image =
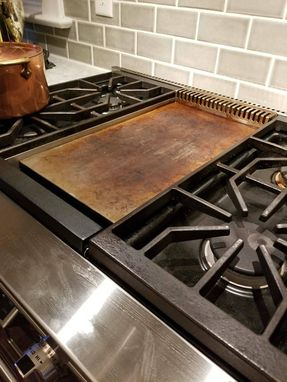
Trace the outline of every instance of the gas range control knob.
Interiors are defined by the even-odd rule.
[[[58,372],[58,358],[56,352],[48,342],[46,342],[50,339],[46,337],[38,343],[33,345],[25,351],[24,355],[15,363],[15,366],[20,375],[24,379],[35,371],[41,378],[41,380],[45,381],[54,380],[54,378]]]

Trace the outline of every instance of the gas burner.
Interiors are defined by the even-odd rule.
[[[274,173],[272,177],[272,182],[278,186],[279,188],[283,190],[287,188],[287,168],[286,166],[282,166],[280,170]]]
[[[227,248],[228,249],[237,238],[243,239],[245,244],[244,247],[230,264],[228,269],[222,278],[227,282],[227,287],[232,291],[239,291],[244,293],[248,292],[253,293],[252,290],[264,288],[268,287],[264,273],[256,251],[260,245],[264,245],[272,259],[272,260],[281,277],[286,277],[286,262],[283,253],[275,249],[273,245],[276,240],[276,236],[271,231],[262,228],[257,224],[238,218],[229,223],[230,232],[229,236],[205,240],[202,246],[201,255],[202,264],[206,270],[210,269],[224,254]]]

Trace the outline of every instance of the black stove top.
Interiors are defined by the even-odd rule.
[[[285,381],[287,373],[287,297],[286,293],[287,277],[287,179],[286,175],[287,157],[287,123],[279,118],[242,143],[174,186],[139,210],[98,234],[91,242],[90,255],[92,260],[152,304],[154,309],[170,319],[185,332],[189,338],[195,338],[224,361],[241,372],[249,380],[274,380]]]
[[[0,121],[0,157],[6,158],[54,140],[74,133],[152,105],[175,97],[175,91],[178,87],[135,74],[116,68],[110,72],[56,85],[50,86],[50,101],[48,106],[39,112],[17,119]]]

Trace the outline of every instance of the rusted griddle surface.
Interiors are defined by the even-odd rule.
[[[118,220],[180,179],[254,131],[251,127],[226,119],[177,103],[172,103],[126,121],[116,124],[105,129],[27,158],[22,161],[25,165],[113,222]]]

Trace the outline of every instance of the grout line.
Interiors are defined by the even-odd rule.
[[[90,23],[92,21],[91,12],[91,3],[92,2],[88,1],[88,18]]]
[[[175,38],[172,39],[172,43],[171,58],[171,64],[174,64],[175,52]]]
[[[287,17],[287,0],[286,3],[283,15],[283,19],[286,19]]]
[[[266,80],[265,85],[267,87],[271,86],[270,85],[271,80],[272,76],[275,63],[275,58],[273,57],[271,61],[269,69]]]
[[[253,22],[253,18],[251,18],[249,22],[248,28],[247,32],[246,39],[244,46],[245,49],[249,48],[248,47],[249,42],[251,33],[252,26]]]
[[[190,71],[189,74],[189,81],[188,82],[189,86],[192,86],[193,82],[193,79],[194,75],[193,71]]]
[[[91,52],[91,60],[93,67],[94,65],[94,56],[93,51],[93,47],[92,44],[90,48]]]
[[[103,47],[106,47],[106,25],[104,25],[103,28]]]
[[[178,7],[179,5],[179,0],[176,0],[175,6]]]
[[[155,63],[156,62],[152,61],[152,74],[154,77],[155,73]]]
[[[228,0],[225,0],[225,2],[223,12],[226,13],[227,12]]]
[[[238,80],[236,84],[234,98],[238,99],[239,92],[240,86],[240,81]]]
[[[76,41],[79,41],[79,34],[78,25],[78,21],[75,21],[75,25],[76,35]]]
[[[137,56],[138,48],[138,33],[136,30],[135,37],[134,51],[134,55]]]
[[[194,40],[197,40],[198,38],[199,26],[201,13],[199,11],[198,13],[197,21],[196,26],[196,28]]]
[[[156,29],[157,21],[157,7],[155,7],[154,20],[153,31],[155,34],[157,27]]]
[[[71,58],[70,57],[68,46],[68,41],[66,44],[66,48],[67,58]]]
[[[214,69],[214,73],[215,73],[217,74],[219,63],[220,54],[221,50],[219,47],[217,51],[215,66]]]

